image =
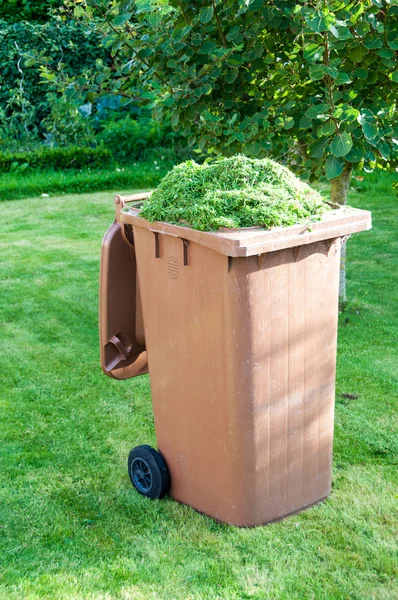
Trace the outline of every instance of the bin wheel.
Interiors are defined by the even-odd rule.
[[[169,477],[165,461],[159,453],[155,449],[148,445],[141,445],[131,449],[128,459],[128,470],[131,481],[136,490],[142,495],[151,499],[160,499],[167,493],[169,486]]]

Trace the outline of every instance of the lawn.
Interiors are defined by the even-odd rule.
[[[132,490],[125,463],[131,446],[155,442],[148,376],[122,382],[107,379],[100,370],[97,327],[99,254],[102,235],[113,219],[112,193],[12,201],[1,203],[0,239],[1,249],[0,277],[1,367],[0,377],[1,427],[0,466],[0,598],[6,600],[194,600],[397,599],[398,527],[397,422],[398,386],[398,202],[388,183],[382,180],[350,194],[350,204],[372,210],[374,230],[353,237],[348,244],[348,308],[340,315],[333,489],[329,500],[307,511],[266,527],[240,529],[218,523],[170,499],[148,502]]]
[[[139,162],[118,167],[114,167],[59,171],[48,169],[37,170],[29,169],[24,172],[6,172],[0,173],[0,201],[26,198],[30,198],[44,194],[54,197],[62,194],[76,192],[80,193],[107,190],[117,190],[135,187],[154,187],[173,165],[169,160],[155,165],[151,162]]]

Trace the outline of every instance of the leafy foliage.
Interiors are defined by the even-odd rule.
[[[294,168],[309,170],[313,179],[324,173],[329,180],[342,175],[346,163],[355,164],[370,170],[377,166],[387,167],[396,165],[398,128],[395,115],[397,90],[398,10],[395,0],[317,1],[204,0],[199,2],[184,0],[157,1],[153,0],[86,0],[78,5],[69,3],[78,19],[97,19],[117,65],[117,69],[92,73],[90,94],[113,87],[125,95],[146,100],[160,121],[171,112],[173,127],[188,137],[188,143],[203,152],[231,155],[238,151],[253,156],[287,154]]]
[[[24,21],[37,22],[43,22],[48,20],[50,12],[60,7],[63,1],[64,0],[0,0],[0,18],[12,23]]]
[[[63,146],[76,145],[82,146],[96,145],[95,132],[90,118],[91,110],[91,105],[88,105],[79,107],[75,102],[70,100],[66,95],[60,96],[54,93],[49,92],[46,97],[48,101],[50,111],[47,117],[42,121],[43,135],[46,140],[47,145],[63,147]],[[86,113],[82,110],[86,108]]]
[[[77,169],[89,166],[98,167],[108,166],[112,161],[112,156],[109,150],[102,147],[92,148],[77,146],[75,147],[71,146],[67,148],[43,148],[36,151],[15,153],[0,153],[0,172],[17,171],[24,171],[29,167],[36,168],[71,169]]]
[[[210,164],[199,165],[192,161],[178,165],[163,179],[158,188],[146,202],[140,214],[151,221],[164,221],[176,224],[187,223],[196,230],[212,230],[220,227],[233,228],[259,226],[270,228],[276,226],[289,226],[308,219],[317,220],[329,207],[318,193],[296,177],[285,167],[269,159],[252,159],[238,155],[234,157],[218,160]]]
[[[54,94],[48,94],[47,87],[39,84],[42,83],[36,61],[39,57],[46,56],[46,63],[57,72],[61,71],[66,75],[76,77],[90,67],[97,59],[107,63],[109,54],[101,44],[101,37],[93,25],[64,21],[54,18],[42,24],[23,22],[12,24],[0,20],[0,61],[1,65],[0,78],[0,127],[4,137],[7,132],[20,141],[22,146],[28,146],[25,142],[40,137],[45,131],[47,117],[51,114],[51,106],[54,102]],[[70,124],[70,116],[66,119]]]
[[[120,119],[114,120],[110,120],[104,124],[104,126],[97,136],[97,141],[104,144],[112,153],[115,158],[122,161],[140,160],[147,157],[156,148],[166,147],[161,152],[169,152],[175,150],[177,154],[181,155],[184,153],[180,146],[177,136],[171,129],[167,123],[162,124],[148,117],[144,117],[134,120],[127,116]]]

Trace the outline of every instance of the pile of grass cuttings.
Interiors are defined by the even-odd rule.
[[[208,231],[220,228],[237,228],[259,226],[266,228],[290,226],[308,220],[318,220],[324,212],[331,209],[320,194],[298,178],[287,168],[270,159],[250,159],[240,154],[230,158],[220,159],[212,163],[200,165],[191,160],[174,167],[163,179],[158,188],[145,203],[140,213],[142,217],[150,221],[161,221],[179,225],[189,226],[197,230]]]

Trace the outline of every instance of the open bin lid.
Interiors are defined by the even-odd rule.
[[[99,314],[100,346],[100,354],[101,366],[105,374],[116,379],[125,379],[148,372],[143,323],[134,247],[125,238],[123,227],[120,223],[116,222],[109,228],[103,239],[101,251]]]

